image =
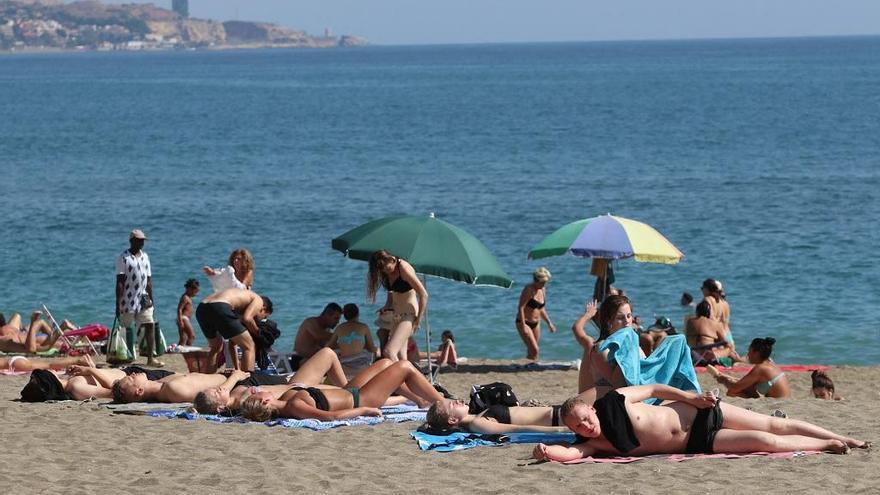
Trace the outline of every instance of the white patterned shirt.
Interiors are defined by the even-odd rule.
[[[117,275],[124,275],[122,302],[122,313],[137,313],[142,311],[142,296],[148,293],[146,290],[148,278],[151,277],[151,267],[149,258],[146,252],[141,250],[138,255],[132,254],[129,250],[125,250],[116,260],[116,271]]]

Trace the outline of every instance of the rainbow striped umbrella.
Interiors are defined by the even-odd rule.
[[[529,252],[529,259],[539,259],[571,252],[574,256],[609,259],[635,258],[636,261],[669,264],[677,264],[684,254],[653,227],[641,222],[608,214],[573,222],[562,227],[546,237]]]

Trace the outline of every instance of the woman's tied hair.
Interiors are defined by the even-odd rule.
[[[750,349],[753,349],[764,360],[768,359],[772,355],[773,346],[777,340],[771,337],[767,337],[765,338],[754,338],[750,345]]]
[[[825,389],[829,390],[833,395],[835,389],[834,384],[830,377],[822,371],[818,370],[815,370],[811,372],[812,389]]]

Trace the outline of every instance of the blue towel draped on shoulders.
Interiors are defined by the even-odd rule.
[[[691,353],[684,335],[671,335],[664,338],[660,345],[646,358],[641,358],[638,334],[630,328],[624,328],[614,333],[598,345],[598,352],[609,351],[608,358],[609,363],[619,365],[627,385],[664,384],[683,390],[702,392],[691,358]]]

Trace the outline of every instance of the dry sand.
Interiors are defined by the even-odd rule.
[[[346,427],[320,432],[286,428],[116,415],[94,403],[28,404],[16,401],[27,377],[0,376],[0,438],[4,442],[0,484],[6,493],[216,493],[402,493],[406,492],[479,494],[494,493],[749,493],[760,490],[772,493],[880,493],[880,458],[874,451],[857,451],[845,456],[825,454],[793,459],[697,460],[679,463],[653,459],[626,465],[586,464],[569,466],[531,461],[529,444],[446,453],[421,452],[409,435],[417,423],[384,424],[374,427]],[[727,400],[766,414],[779,407],[791,417],[802,418],[855,438],[878,440],[880,418],[880,367],[835,367],[829,371],[845,401],[824,401],[808,398],[809,378],[806,373],[789,373],[795,393],[793,399]],[[576,389],[577,371],[504,371],[497,361],[473,361],[441,376],[441,382],[454,394],[466,397],[470,384],[503,381],[511,384],[521,400],[532,399],[559,404]],[[186,370],[180,356],[165,356],[173,369]],[[716,387],[710,376],[700,375],[703,387]]]

